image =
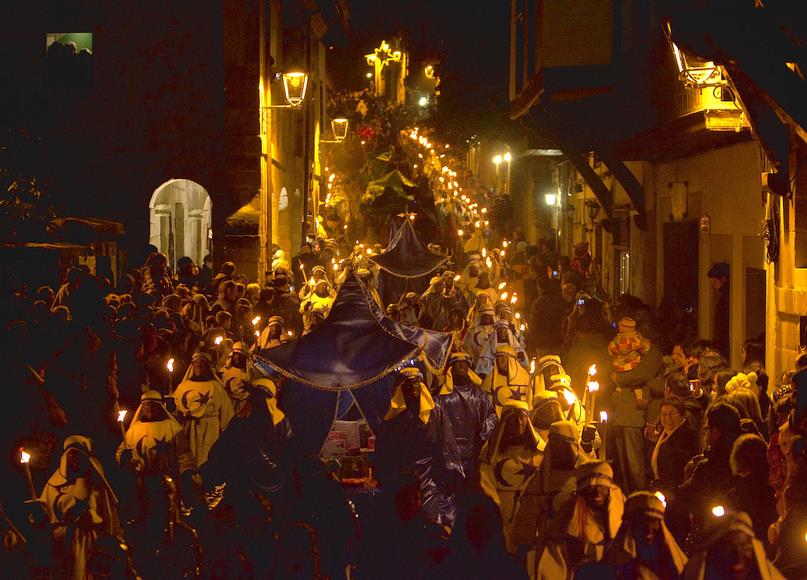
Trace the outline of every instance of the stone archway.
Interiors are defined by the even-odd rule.
[[[201,265],[204,257],[211,249],[212,206],[211,199],[206,189],[196,182],[185,179],[171,179],[158,187],[152,195],[149,206],[150,235],[149,242],[168,256],[170,265],[174,268],[178,259],[184,256],[190,257],[196,264]]]

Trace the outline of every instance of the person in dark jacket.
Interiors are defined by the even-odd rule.
[[[716,505],[722,505],[728,493],[734,486],[734,479],[730,465],[730,456],[735,442],[741,434],[740,417],[736,409],[727,403],[717,402],[707,411],[705,421],[705,430],[708,449],[703,455],[696,458],[694,468],[690,477],[678,489],[678,498],[687,508],[693,519],[692,537],[696,537],[698,533]]]
[[[729,282],[730,270],[729,264],[724,262],[716,263],[707,273],[713,287],[718,293],[717,301],[715,305],[713,343],[715,348],[724,356],[728,356],[729,352],[730,301],[730,286]]]
[[[531,304],[531,315],[529,324],[530,332],[530,351],[538,351],[539,355],[557,353],[562,345],[562,327],[568,308],[560,293],[558,280],[544,277],[538,279],[538,298]]]
[[[689,526],[689,518],[687,508],[676,497],[676,488],[684,482],[686,465],[700,450],[699,435],[686,420],[684,403],[677,399],[667,399],[661,404],[660,417],[662,431],[651,455],[651,467],[653,478],[652,488],[660,491],[666,496],[668,505],[666,519],[673,535],[680,541],[684,539]]]
[[[733,447],[730,458],[730,464],[734,479],[734,486],[728,495],[728,503],[736,511],[742,511],[748,513],[752,520],[755,536],[766,539],[769,527],[777,518],[775,493],[768,480],[767,445],[763,439],[756,435],[746,434],[739,437]]]

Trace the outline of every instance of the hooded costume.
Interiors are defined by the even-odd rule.
[[[435,330],[441,331],[448,327],[449,323],[449,314],[450,308],[448,303],[442,293],[442,289],[438,290],[437,285],[443,283],[443,276],[434,276],[430,280],[428,289],[421,295],[421,311],[420,316],[428,315],[432,322],[430,327]]]
[[[89,574],[87,567],[99,538],[110,536],[121,539],[122,535],[117,509],[117,499],[106,477],[100,462],[92,453],[92,442],[86,437],[74,435],[65,439],[58,469],[50,477],[39,499],[44,506],[51,525],[54,542],[54,571],[61,573],[61,577],[77,580],[87,578]],[[71,466],[75,462],[68,459],[70,453],[77,454],[77,472]]]
[[[320,315],[324,318],[327,318],[334,301],[330,285],[326,280],[321,280],[316,283],[313,290],[309,295],[300,305],[299,311],[303,316],[304,330],[307,332],[312,329],[312,320],[315,315]],[[316,291],[323,287],[328,291],[325,296],[318,295]]]
[[[210,449],[228,425],[234,414],[234,410],[224,385],[210,368],[210,356],[204,353],[195,353],[191,361],[203,360],[210,370],[210,378],[202,380],[192,378],[193,363],[189,367],[183,379],[173,394],[177,411],[181,416],[195,462],[200,467],[205,463]]]
[[[122,452],[127,449],[131,451],[138,470],[147,475],[160,473],[173,476],[196,468],[186,435],[180,424],[166,409],[161,395],[158,391],[148,390],[141,397],[141,402],[136,411],[116,454],[116,459],[120,462]],[[159,406],[158,418],[147,420],[143,417],[143,406],[148,403]]]
[[[265,350],[279,346],[285,342],[285,338],[284,334],[285,328],[285,323],[283,317],[274,315],[270,317],[265,328],[264,328],[259,337],[256,344],[256,349],[259,351]],[[273,336],[273,330],[279,328],[279,332],[277,336]]]
[[[575,423],[581,435],[586,422],[586,411],[572,387],[571,378],[562,366],[560,357],[556,355],[545,355],[539,359],[531,383],[535,394],[541,393],[545,396],[555,396],[562,404],[564,419]]]
[[[232,352],[223,370],[222,379],[225,389],[231,400],[234,412],[234,414],[238,414],[249,394],[244,387],[244,384],[251,382],[253,372],[251,355],[248,351],[244,349],[241,342],[235,344]]]
[[[497,419],[496,413],[490,398],[481,388],[482,380],[470,368],[464,381],[457,380],[454,376],[454,365],[459,362],[466,362],[470,367],[471,359],[467,353],[459,352],[451,355],[443,384],[438,396],[437,401],[451,423],[459,451],[463,469],[468,480],[475,479],[478,472],[480,452],[485,441],[489,438],[495,427]]]
[[[498,415],[501,416],[503,406],[514,402],[523,402],[528,410],[532,408],[533,394],[528,371],[518,362],[515,351],[508,345],[498,345],[495,353],[497,357],[502,356],[507,357],[507,373],[502,373],[494,362],[492,370],[484,379],[482,389],[491,396]]]
[[[548,528],[562,507],[575,491],[575,469],[586,462],[587,458],[579,443],[579,435],[575,423],[563,420],[551,424],[542,462],[536,474],[530,481],[520,499],[513,526],[513,544],[525,546],[527,552],[527,562],[531,577],[535,575],[535,566],[536,550],[545,537]]]
[[[512,528],[519,499],[526,488],[531,478],[536,472],[542,461],[545,444],[534,430],[530,421],[526,404],[519,401],[515,401],[505,406],[498,424],[482,451],[480,469],[482,490],[497,503],[501,512],[505,541],[508,551],[515,552],[515,545],[512,538]],[[525,422],[525,430],[519,443],[507,443],[505,436],[512,422],[521,420]]]
[[[484,376],[488,374],[492,371],[493,363],[493,358],[491,354],[495,348],[496,336],[493,321],[495,314],[493,307],[487,304],[478,309],[478,314],[479,318],[469,330],[466,336],[464,347],[466,351],[474,358],[475,364],[474,369],[477,374]],[[482,317],[487,315],[490,316],[491,322],[488,324],[482,324]],[[494,345],[492,350],[490,343]]]
[[[286,500],[292,492],[286,483],[290,477],[289,456],[289,441],[292,436],[291,425],[277,403],[277,388],[273,380],[261,376],[248,387],[250,403],[240,415],[232,420],[229,426],[210,451],[208,461],[201,470],[205,484],[214,486],[226,482],[225,494],[228,502],[232,504],[243,514],[256,509],[255,495],[275,498],[278,512],[289,506]]]
[[[664,522],[664,518],[666,506],[659,496],[647,491],[639,491],[630,495],[626,501],[622,524],[613,543],[605,555],[604,560],[614,567],[616,578],[620,580],[653,580],[680,577],[687,562],[687,557],[679,546]],[[648,546],[644,538],[636,538],[636,525],[643,518],[650,518],[658,521],[660,528],[655,537],[654,546]]]
[[[405,472],[413,472],[419,480],[424,511],[427,518],[433,522],[452,524],[456,510],[454,494],[449,490],[450,480],[464,477],[459,451],[450,422],[440,407],[436,406],[419,370],[410,366],[401,370],[402,381],[395,390],[383,421],[378,428],[376,457],[379,480],[386,485],[393,485]],[[402,389],[403,382],[411,379],[419,379],[419,402],[417,410],[408,408]]]
[[[535,568],[534,577],[549,580],[572,579],[580,568],[589,563],[601,561],[605,553],[619,530],[624,510],[624,498],[620,488],[613,484],[613,471],[608,463],[597,461],[582,464],[575,471],[577,493],[568,498],[558,514],[550,524]],[[591,509],[583,495],[586,489],[596,485],[608,487],[609,493],[602,510],[598,513]]]
[[[760,580],[781,580],[785,578],[767,558],[763,544],[755,537],[750,517],[744,512],[727,514],[713,522],[712,528],[708,529],[700,545],[700,549],[694,552],[684,570],[682,578],[686,580],[705,580],[720,577],[726,577],[725,573],[720,571],[717,562],[711,562],[710,556],[713,550],[725,543],[727,535],[731,533],[742,533],[749,537],[753,548],[753,559],[758,571]]]

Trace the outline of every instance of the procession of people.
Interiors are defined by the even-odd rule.
[[[663,319],[633,295],[609,298],[598,284],[585,242],[575,248],[574,260],[556,254],[547,239],[531,245],[510,224],[498,193],[462,193],[454,170],[442,164],[423,176],[433,191],[439,226],[429,248],[440,267],[405,285],[389,303],[390,287],[375,259],[384,253],[374,242],[312,236],[290,262],[279,251],[263,281],[249,280],[232,261],[204,275],[191,263],[178,275],[154,247],[143,267],[130,269],[116,283],[79,265],[68,269],[59,285],[31,288],[22,281],[6,286],[2,310],[7,329],[3,361],[10,389],[3,424],[2,563],[3,577],[104,578],[760,578],[807,578],[807,486],[805,472],[807,356],[782,378],[766,375],[759,341],[746,343],[742,368],[730,369],[722,346],[694,338],[684,319]],[[315,426],[288,418],[288,406],[300,387],[266,361],[272,351],[319,330],[339,303],[339,290],[352,272],[373,315],[390,328],[419,329],[451,337],[439,369],[421,352],[405,362],[389,361],[396,380],[374,432],[361,438],[366,470],[346,475],[355,457],[308,453],[298,441]],[[394,155],[412,165],[429,140],[415,127],[401,131]],[[386,227],[418,227],[422,214],[391,215]],[[310,354],[328,362],[333,353],[317,352]]]

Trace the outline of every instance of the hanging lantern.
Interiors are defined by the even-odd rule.
[[[331,125],[334,137],[335,140],[341,142],[346,138],[348,129],[349,123],[348,119],[344,117],[338,117],[331,120]]]
[[[293,107],[298,107],[302,105],[306,95],[308,80],[308,73],[298,67],[291,67],[288,71],[283,74],[283,86],[287,103]]]

